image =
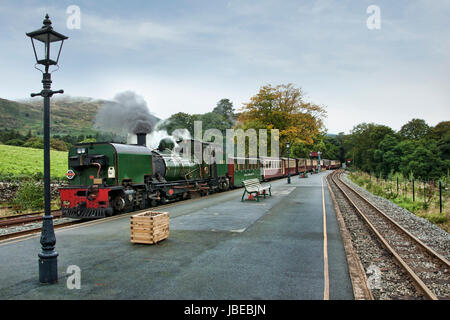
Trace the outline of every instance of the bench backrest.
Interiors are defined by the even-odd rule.
[[[244,186],[245,186],[248,187],[246,186],[260,185],[259,179],[255,178],[254,179],[244,180],[243,182]]]

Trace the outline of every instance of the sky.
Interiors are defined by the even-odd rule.
[[[398,0],[394,1],[368,0],[233,0],[111,1],[64,1],[3,0],[0,4],[1,74],[0,98],[16,100],[28,98],[30,93],[41,91],[41,73],[33,68],[35,62],[30,40],[24,34],[41,27],[45,13],[49,14],[55,30],[70,37],[64,44],[59,62],[60,69],[52,74],[52,90],[64,89],[66,96],[112,99],[117,93],[130,90],[144,97],[151,112],[163,120],[176,112],[201,113],[210,112],[221,98],[229,98],[238,111],[264,85],[293,84],[304,91],[306,100],[324,106],[327,112],[325,123],[329,133],[348,132],[361,122],[384,124],[396,130],[413,118],[422,118],[431,126],[450,119],[450,0]],[[79,17],[72,9],[74,5],[79,9]]]

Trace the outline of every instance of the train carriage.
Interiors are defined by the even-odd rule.
[[[262,176],[263,180],[268,180],[282,177],[283,176],[282,165],[282,160],[279,158],[261,157],[261,162]]]
[[[317,171],[318,169],[318,159],[311,159],[311,171]]]
[[[303,158],[296,159],[297,161],[297,173],[303,173],[307,171],[307,159]]]
[[[231,181],[230,182],[232,186],[237,187],[243,187],[243,181],[246,180],[256,178],[259,180],[262,180],[261,167],[261,161],[257,158],[243,158],[233,157],[228,159],[228,173],[230,177]]]
[[[326,170],[330,169],[330,160],[326,159],[323,159],[321,165],[322,169]]]
[[[337,169],[341,167],[341,163],[340,160],[331,160],[330,163],[330,169]]]
[[[283,176],[287,176],[289,171],[290,175],[294,175],[297,173],[296,164],[296,159],[294,158],[281,158],[282,160],[282,172]]]

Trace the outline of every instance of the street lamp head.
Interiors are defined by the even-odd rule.
[[[286,144],[286,146],[289,150],[290,146],[290,144],[289,140]]]
[[[45,65],[47,74],[49,66],[58,64],[58,62],[64,40],[69,38],[53,30],[52,23],[49,18],[48,13],[43,21],[43,25],[41,28],[31,32],[25,34],[30,37],[32,44],[37,64]],[[36,50],[36,46],[41,46],[42,48],[38,53]],[[52,46],[57,50],[50,50]],[[58,52],[56,58],[54,52]],[[43,56],[39,55],[43,52]]]

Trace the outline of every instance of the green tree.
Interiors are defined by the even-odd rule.
[[[441,176],[446,163],[440,158],[440,153],[435,142],[428,140],[421,143],[412,143],[413,151],[410,150],[411,146],[410,144],[406,150],[402,150],[402,154],[400,170],[406,177],[411,173],[417,178],[424,180],[427,179],[437,179]]]
[[[346,149],[346,158],[350,158],[352,160],[352,164],[361,169],[367,172],[375,172],[378,168],[378,163],[380,160],[379,151],[376,157],[375,154],[380,142],[384,139],[386,135],[394,135],[395,133],[392,129],[386,126],[372,123],[369,124],[363,123],[354,127],[350,135],[346,136],[344,140],[344,145]]]
[[[401,153],[397,147],[399,142],[399,138],[395,135],[391,134],[387,134],[380,142],[377,149],[374,154],[374,159],[377,163],[376,172],[381,173],[386,177],[389,173],[398,171],[401,159]]]
[[[44,138],[37,137],[33,137],[29,139],[22,145],[25,147],[33,148],[42,149],[44,148],[43,139]]]
[[[450,133],[446,133],[437,143],[437,146],[441,154],[443,160],[449,160],[450,158]]]
[[[6,145],[17,146],[22,146],[24,143],[24,141],[20,139],[19,139],[15,138],[17,139],[12,139],[5,142]]]
[[[434,127],[430,128],[428,136],[432,139],[436,140],[440,140],[441,139],[446,135],[450,133],[450,121],[444,121],[439,123]]]
[[[57,139],[51,138],[50,141],[50,145],[51,149],[52,149],[60,151],[68,151],[68,149],[66,144],[64,141]]]
[[[281,154],[285,154],[285,145],[288,140],[292,146],[299,144],[312,145],[320,133],[323,129],[323,119],[326,114],[324,107],[305,101],[303,91],[299,88],[294,87],[292,84],[274,86],[268,85],[261,87],[258,93],[250,98],[250,102],[245,103],[239,116],[237,126],[246,129],[252,128],[256,130],[261,129],[267,129],[269,134],[271,129],[279,129]]]
[[[409,139],[418,140],[425,137],[428,133],[430,129],[430,128],[427,124],[423,119],[413,119],[410,121],[402,126],[399,132],[400,136],[405,137],[403,138]]]
[[[169,118],[161,125],[161,129],[166,130],[170,135],[174,130],[179,129],[187,129],[190,133],[192,137],[194,133],[194,121],[195,117],[187,113],[180,112],[173,115]]]
[[[214,113],[220,114],[227,123],[228,128],[232,127],[235,121],[235,116],[234,112],[233,103],[228,99],[221,99],[213,110]]]
[[[200,118],[202,122],[202,130],[204,131],[208,129],[217,129],[224,133],[226,129],[230,129],[231,127],[231,123],[225,119],[224,120],[224,116],[218,113],[212,112],[202,114]]]

